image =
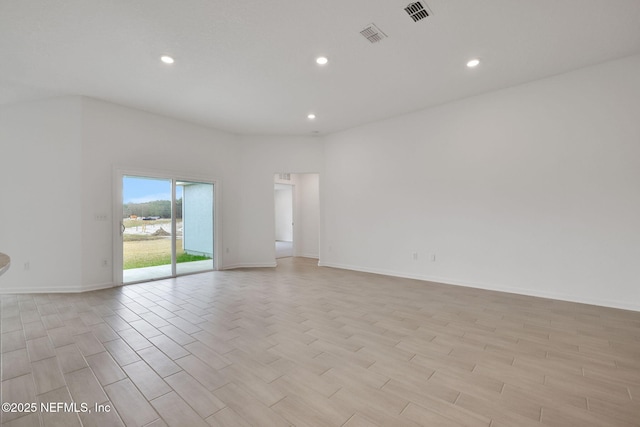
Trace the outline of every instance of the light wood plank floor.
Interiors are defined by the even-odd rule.
[[[79,294],[6,295],[1,297],[2,402],[38,404],[35,412],[2,412],[2,426],[349,426],[640,426],[640,313],[319,267],[311,259],[280,259],[278,268],[216,272]],[[43,412],[39,404],[49,402],[57,412]],[[75,402],[78,412],[65,411],[64,403]],[[82,412],[84,403],[91,412]]]

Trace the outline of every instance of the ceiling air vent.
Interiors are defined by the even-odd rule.
[[[428,9],[420,2],[414,2],[416,3],[411,3],[404,9],[409,15],[415,23],[429,16],[430,15]]]
[[[363,29],[360,33],[371,43],[376,43],[387,37],[386,34],[381,31],[376,25],[372,23]]]

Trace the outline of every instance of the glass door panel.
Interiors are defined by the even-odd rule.
[[[178,275],[210,270],[214,270],[214,220],[213,216],[214,204],[214,185],[210,183],[183,181],[176,181],[176,271]]]
[[[122,217],[123,283],[129,283],[173,276],[174,240],[172,234],[173,227],[172,200],[172,180],[135,176],[123,176],[122,182],[123,208]]]

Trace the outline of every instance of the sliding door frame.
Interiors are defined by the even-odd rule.
[[[113,204],[113,228],[113,264],[113,278],[114,286],[123,286],[123,235],[121,231],[123,216],[123,177],[130,176],[146,178],[165,179],[172,181],[172,223],[171,227],[172,241],[175,242],[176,228],[175,210],[176,206],[176,181],[196,182],[213,185],[213,204],[212,208],[213,216],[213,270],[219,270],[222,262],[220,249],[222,246],[220,229],[220,213],[219,209],[222,191],[220,179],[214,177],[166,170],[120,167],[114,167],[112,172],[113,180],[112,190]],[[172,243],[172,273],[171,277],[179,276],[176,272],[176,245]]]

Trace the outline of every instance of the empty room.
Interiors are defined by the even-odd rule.
[[[0,0],[0,425],[5,426],[484,426],[640,426],[640,3],[636,0],[405,0],[300,1],[196,0],[172,1]]]

